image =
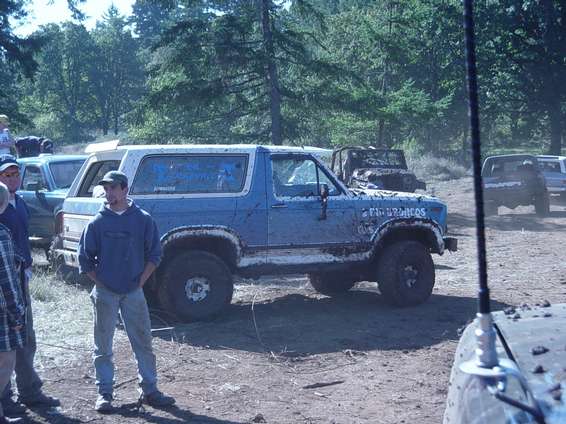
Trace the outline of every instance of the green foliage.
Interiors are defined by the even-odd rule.
[[[402,146],[417,155],[432,154],[466,158],[469,146],[461,2],[457,0],[292,0],[136,0],[131,17],[121,17],[113,6],[91,31],[76,23],[45,26],[27,41],[13,38],[9,26],[0,26],[0,113],[10,113],[19,132],[32,131],[64,143],[84,142],[96,135],[128,131],[124,138],[133,143],[278,143],[323,146],[357,145]],[[508,151],[512,149],[560,153],[564,134],[566,83],[566,4],[559,0],[493,0],[475,3],[483,151]],[[0,5],[0,22],[23,16],[22,0],[8,0]],[[44,47],[32,57],[32,40],[44,39]],[[22,77],[37,64],[35,81]]]

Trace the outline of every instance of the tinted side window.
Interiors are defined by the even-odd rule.
[[[84,160],[72,160],[74,161],[56,162],[49,163],[49,167],[54,180],[56,188],[69,188],[78,172],[83,164]]]
[[[92,197],[93,192],[94,188],[97,184],[107,172],[113,170],[117,170],[120,164],[120,160],[110,160],[108,161],[104,161],[93,163],[86,172],[85,178],[83,180],[78,193],[78,197]]]
[[[340,194],[340,190],[338,188],[317,165],[313,160],[301,156],[295,157],[280,156],[274,155],[272,158],[272,168],[274,192],[276,197],[310,197],[319,195],[319,184],[327,184],[330,196],[336,196]]]
[[[542,171],[551,172],[557,172],[557,173],[561,172],[560,168],[560,164],[561,163],[557,162],[541,161],[543,162],[539,162],[539,166],[544,170]]]
[[[48,188],[40,168],[36,166],[27,166],[25,169],[24,176],[22,182],[22,190],[29,190],[33,191],[38,182],[40,188]]]
[[[139,167],[130,192],[132,194],[183,194],[206,193],[237,193],[243,190],[245,179],[248,155],[161,155],[159,156],[151,156],[144,158]]]

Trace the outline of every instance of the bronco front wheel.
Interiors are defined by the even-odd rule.
[[[217,256],[211,253],[202,251],[187,251],[176,256],[166,264],[158,283],[158,297],[162,307],[182,321],[208,320],[214,317],[231,302],[233,291],[233,280],[231,272],[225,263]]]
[[[380,291],[387,302],[395,306],[406,307],[421,304],[430,297],[435,283],[435,275],[434,264],[429,251],[422,243],[415,241],[400,241],[386,247],[378,262],[377,271],[377,279]]]

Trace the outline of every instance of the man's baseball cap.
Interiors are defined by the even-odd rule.
[[[123,184],[127,186],[128,184],[128,180],[127,176],[123,173],[119,171],[108,171],[104,176],[98,183],[98,185],[113,184]]]
[[[0,115],[0,123],[1,123],[5,125],[9,125],[9,119],[7,115],[1,114]]]
[[[5,155],[0,155],[0,172],[2,172],[12,166],[15,166],[19,168],[19,164],[17,163],[16,159],[13,155],[3,154]]]

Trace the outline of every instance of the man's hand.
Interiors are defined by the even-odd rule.
[[[139,287],[142,288],[150,277],[153,272],[156,268],[156,265],[152,262],[147,262],[143,271],[140,277]]]
[[[102,283],[97,279],[96,274],[94,271],[91,271],[86,273],[86,274],[95,284],[95,285],[99,287],[102,286]]]

